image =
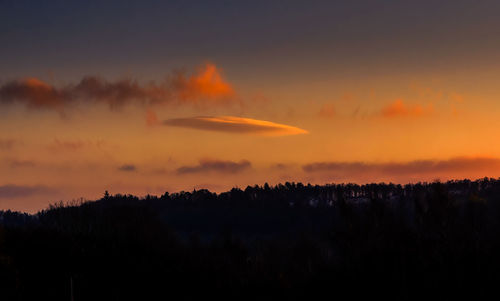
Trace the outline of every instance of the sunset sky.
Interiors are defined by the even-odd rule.
[[[0,1],[0,208],[35,212],[59,200],[96,199],[105,192],[143,195],[205,188],[218,192],[249,185],[291,181],[317,184],[349,182],[392,182],[404,184],[411,182],[500,176],[500,1],[113,1],[6,1]]]

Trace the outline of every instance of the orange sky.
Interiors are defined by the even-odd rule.
[[[120,7],[98,2],[93,8],[76,3],[24,6],[14,3],[0,4],[0,44],[5,46],[0,57],[0,209],[37,211],[56,201],[100,197],[106,189],[111,193],[153,194],[205,188],[219,192],[238,186],[291,181],[318,184],[337,182],[411,182],[500,176],[500,143],[498,138],[500,103],[500,40],[498,36],[500,4],[490,0],[470,7],[460,1],[400,3],[386,6],[385,2],[326,2],[313,6],[291,0],[285,7],[256,0],[252,5],[229,3],[206,8],[204,3],[186,5],[183,10],[166,3],[164,9],[140,8]],[[125,23],[122,14],[130,16]]]
[[[0,201],[1,207],[34,210],[53,201],[80,197],[97,198],[107,189],[112,193],[156,194],[164,192],[205,188],[220,191],[240,186],[288,181],[301,181],[314,183],[391,181],[400,183],[469,177],[500,177],[500,143],[493,139],[500,122],[497,118],[498,105],[493,98],[477,94],[474,90],[458,89],[438,80],[414,80],[394,86],[379,80],[361,87],[356,91],[334,87],[327,98],[321,88],[314,89],[297,87],[296,95],[308,94],[308,99],[297,100],[290,91],[280,97],[264,91],[252,95],[252,87],[239,87],[231,83],[230,77],[214,64],[203,64],[191,73],[175,78],[176,86],[166,83],[153,85],[100,79],[101,88],[85,92],[76,92],[79,83],[60,87],[32,79],[5,83],[0,90],[4,100],[0,151],[2,155],[0,180],[4,185],[4,194],[12,193]],[[125,101],[118,106],[112,99],[117,92]],[[133,83],[134,90],[123,83]]]

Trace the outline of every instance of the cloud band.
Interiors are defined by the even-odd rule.
[[[244,134],[252,134],[274,136],[305,134],[309,132],[297,127],[261,120],[230,116],[200,116],[197,117],[169,119],[164,121],[163,124],[169,126],[189,128],[201,130],[213,131]]]

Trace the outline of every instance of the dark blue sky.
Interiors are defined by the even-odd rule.
[[[83,73],[97,73],[108,75],[134,73],[138,76],[159,77],[165,69],[190,67],[206,60],[214,61],[239,77],[269,67],[270,71],[322,73],[334,66],[353,70],[363,63],[367,68],[392,67],[421,68],[424,62],[441,68],[447,65],[467,64],[469,58],[474,64],[489,63],[497,57],[500,32],[500,1],[238,1],[17,1],[0,1],[0,80],[29,74],[44,77],[54,73],[60,76],[78,77]]]

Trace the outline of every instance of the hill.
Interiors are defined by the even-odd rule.
[[[139,198],[131,195],[105,195],[99,200],[54,205],[33,215],[8,211],[0,212],[0,284],[4,300],[69,300],[73,294],[73,300],[121,300],[180,299],[189,300],[212,297],[225,300],[318,299],[324,296],[358,298],[382,296],[388,299],[414,299],[437,297],[447,300],[467,297],[484,298],[495,291],[500,277],[500,180],[486,178],[475,181],[468,180],[401,185],[389,184],[345,184],[316,186],[293,183],[248,187],[217,194],[202,190]]]

